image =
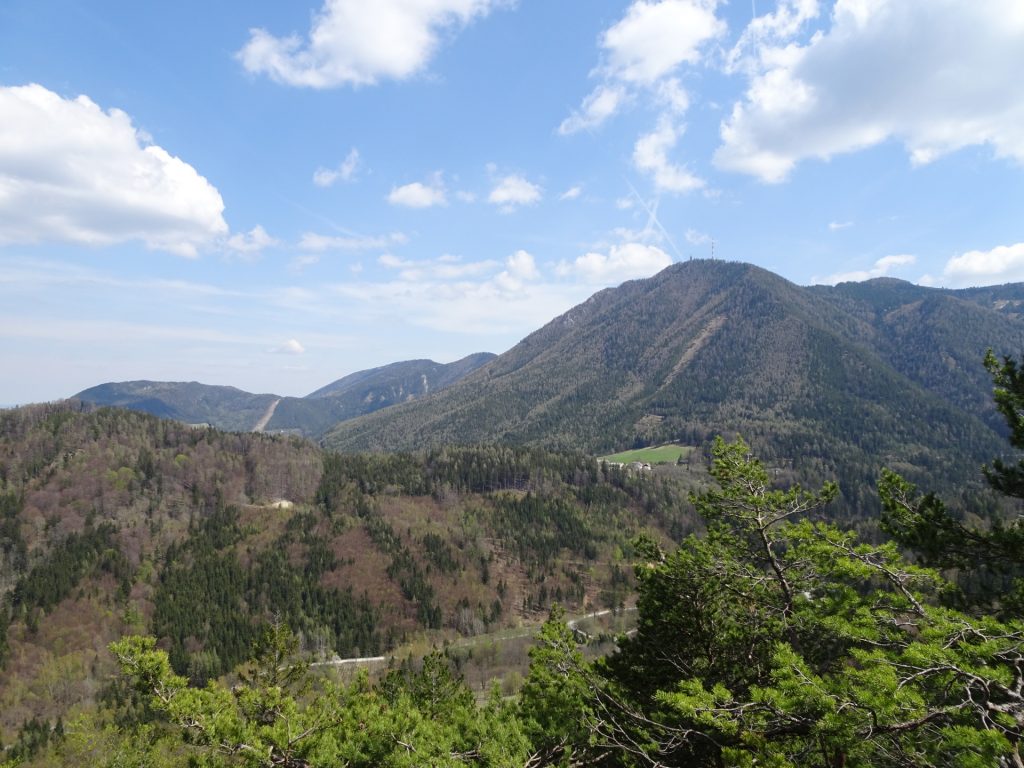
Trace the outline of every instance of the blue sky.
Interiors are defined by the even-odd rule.
[[[1024,7],[1020,0],[660,0],[320,0],[247,3],[3,0],[0,20],[0,404],[57,399],[99,382],[134,379],[189,380],[299,396],[352,371],[424,356],[446,363],[477,350],[499,352],[601,288],[655,273],[675,261],[711,255],[755,263],[802,285],[890,275],[925,284],[954,287],[1024,280]]]

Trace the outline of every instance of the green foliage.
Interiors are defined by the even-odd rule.
[[[226,507],[215,510],[202,520],[184,546],[169,548],[154,600],[153,630],[159,637],[170,640],[170,656],[174,669],[198,684],[229,671],[245,658],[259,635],[259,622],[276,615],[301,631],[312,632],[327,629],[333,651],[349,656],[354,651],[369,653],[379,652],[381,641],[376,631],[377,613],[366,598],[356,599],[351,592],[325,588],[318,582],[326,555],[321,548],[311,548],[306,568],[295,568],[289,561],[285,545],[292,535],[287,531],[280,544],[260,552],[246,569],[231,548],[240,535],[237,509]]]
[[[1000,760],[1016,760],[1024,720],[1023,673],[1019,664],[1024,627],[986,617],[974,618],[942,605],[949,585],[938,573],[905,563],[895,546],[862,544],[851,534],[805,517],[836,494],[831,486],[817,493],[771,487],[763,465],[750,457],[744,443],[715,443],[713,474],[720,487],[693,498],[710,525],[706,539],[689,538],[671,555],[650,543],[638,545],[639,625],[635,636],[620,641],[620,651],[590,670],[576,661],[567,665],[593,690],[587,722],[593,743],[576,745],[599,758],[611,750],[626,764],[677,766],[946,766],[955,748],[959,765],[995,765]]]
[[[1007,523],[1000,515],[990,519],[985,529],[967,525],[953,516],[936,493],[919,494],[915,486],[891,471],[884,470],[879,486],[883,507],[882,528],[933,567],[960,570],[958,581],[963,590],[962,597],[974,610],[998,610],[1003,616],[1024,617],[1024,523],[1019,517]],[[1024,451],[1024,373],[1013,358],[1004,356],[1000,362],[989,349],[983,362],[992,378],[994,401],[1008,428],[1011,447]],[[998,492],[1017,499],[1024,498],[1024,458],[1012,465],[997,459],[983,469],[987,482]]]
[[[354,768],[376,766],[522,766],[528,753],[528,743],[516,719],[514,709],[495,696],[482,708],[439,653],[428,656],[418,674],[391,674],[377,690],[363,678],[346,688],[312,677],[290,654],[294,644],[284,626],[276,625],[267,632],[262,648],[239,683],[230,689],[212,681],[203,688],[189,687],[185,679],[174,674],[165,653],[156,649],[153,638],[128,637],[111,646],[125,674],[139,690],[146,692],[154,708],[179,732],[179,742],[200,765],[283,766],[291,768],[346,765]]]
[[[1004,356],[1000,362],[990,348],[984,359],[984,365],[992,378],[993,388],[993,397],[997,409],[1004,419],[1010,431],[1009,442],[1016,450],[1024,450],[1024,371],[1012,357]],[[990,467],[985,468],[986,479],[998,491],[1008,496],[1024,499],[1024,458],[1012,465],[1005,464],[1001,459],[995,459]]]
[[[565,611],[558,606],[554,606],[540,632],[535,646],[530,651],[530,670],[520,692],[520,710],[526,733],[530,739],[537,759],[545,763],[571,758],[574,745],[588,745],[587,723],[593,716],[589,690],[585,678],[580,672],[584,665],[583,657],[576,645],[572,631],[567,624]]]
[[[73,533],[55,545],[46,558],[36,565],[17,581],[0,612],[9,614],[10,619],[0,622],[0,629],[5,630],[8,621],[16,619],[26,620],[31,628],[38,620],[38,613],[50,610],[69,595],[88,575],[107,573],[114,577],[121,586],[122,596],[126,595],[132,569],[117,545],[114,526],[105,523],[95,527],[89,523],[81,534]],[[4,656],[5,637],[0,637],[0,664]]]

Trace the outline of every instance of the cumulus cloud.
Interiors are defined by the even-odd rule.
[[[556,270],[559,275],[564,277],[573,276],[594,284],[612,284],[631,279],[648,277],[672,264],[672,258],[660,248],[653,245],[637,243],[626,243],[621,245],[612,245],[607,254],[590,252],[580,256],[571,262],[560,262]]]
[[[943,0],[837,0],[828,30],[814,34],[806,44],[772,42],[772,34],[752,35],[741,57],[751,78],[743,100],[736,103],[721,127],[722,143],[714,156],[717,167],[753,175],[766,182],[782,182],[799,162],[810,157],[824,159],[894,140],[903,144],[913,164],[923,164],[967,146],[988,145],[998,156],[1024,163],[1024,37],[1024,6],[1016,0],[971,3]],[[789,2],[790,17],[777,23],[783,39],[814,14],[815,4]]]
[[[272,350],[276,354],[300,355],[305,353],[305,347],[297,340],[292,338]]]
[[[673,192],[688,192],[704,187],[705,182],[691,173],[685,168],[671,162],[667,154],[675,147],[683,130],[675,126],[667,116],[663,116],[656,130],[639,138],[634,146],[633,161],[637,169],[650,175],[658,189]]]
[[[657,2],[638,0],[631,4],[624,17],[604,33],[602,42],[607,58],[604,68],[609,74],[625,82],[650,85],[672,72],[683,62],[693,64],[700,62],[704,43],[725,33],[726,25],[715,16],[716,0],[664,0]]]
[[[356,148],[352,148],[341,164],[334,169],[319,168],[314,172],[313,181],[315,185],[322,187],[330,187],[338,181],[347,182],[354,180],[360,164],[360,154]]]
[[[408,237],[399,231],[384,235],[370,236],[354,234],[347,234],[339,236],[331,236],[314,233],[303,233],[297,246],[305,251],[320,252],[338,250],[352,251],[381,249],[408,242]]]
[[[848,228],[853,226],[853,221],[847,221],[841,222],[837,221],[829,222],[828,227],[829,231],[833,232]]]
[[[813,277],[812,282],[819,284],[826,284],[833,285],[844,282],[858,282],[870,279],[887,276],[895,269],[916,263],[916,257],[908,254],[897,254],[883,257],[877,260],[870,269],[834,274],[823,278]]]
[[[925,284],[932,284],[936,283],[953,287],[979,286],[1024,281],[1024,242],[1010,245],[1000,245],[986,251],[980,250],[973,250],[950,258],[944,267],[941,277],[937,279],[926,276],[921,282]]]
[[[574,200],[579,198],[582,192],[582,187],[578,185],[574,185],[560,195],[559,199],[563,201]]]
[[[442,36],[488,14],[495,8],[506,4],[506,0],[375,0],[371,4],[360,0],[327,0],[313,19],[312,27],[307,36],[278,37],[261,28],[250,30],[250,40],[236,56],[250,73],[267,75],[276,81],[287,85],[318,88],[371,85],[385,79],[403,80],[423,70],[437,50]]]
[[[543,191],[541,187],[529,181],[523,176],[516,174],[512,174],[499,179],[489,195],[488,201],[493,204],[498,205],[502,211],[508,213],[519,207],[535,204],[542,198]]]
[[[494,278],[499,287],[506,292],[514,292],[523,290],[526,283],[538,280],[541,276],[533,256],[529,252],[520,249],[506,259],[505,269]]]
[[[558,131],[564,135],[595,128],[633,101],[638,91],[649,91],[661,106],[681,115],[688,108],[689,98],[678,80],[671,76],[684,64],[696,64],[701,61],[706,44],[725,33],[726,25],[714,15],[718,0],[635,0],[620,20],[605,31],[601,39],[602,61],[593,72],[603,80],[584,100],[580,107],[560,124]]]
[[[228,238],[226,245],[230,250],[244,254],[251,254],[258,253],[266,248],[277,245],[279,241],[269,235],[262,226],[258,225],[247,233],[237,233]]]
[[[389,204],[413,208],[426,208],[447,205],[447,197],[443,182],[440,174],[435,174],[430,183],[426,184],[416,182],[392,188],[387,199]]]
[[[56,240],[97,246],[139,240],[149,248],[192,258],[229,231],[223,215],[224,203],[217,189],[188,164],[153,143],[122,110],[105,111],[85,95],[69,100],[37,84],[0,88],[0,222],[0,243],[30,243]]]

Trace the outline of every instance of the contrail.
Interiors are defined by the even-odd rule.
[[[645,231],[649,229],[652,222],[660,231],[670,245],[678,260],[682,261],[684,259],[669,233],[661,223],[657,216],[656,208],[652,208],[640,195],[628,177],[623,176],[623,179],[629,187],[632,194],[648,214],[648,222],[645,228]]]

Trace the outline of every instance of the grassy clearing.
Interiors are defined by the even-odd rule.
[[[685,446],[677,444],[666,444],[659,446],[627,451],[611,455],[600,457],[600,460],[618,463],[643,462],[654,464],[674,463],[682,456],[687,456],[695,449],[691,446]]]

